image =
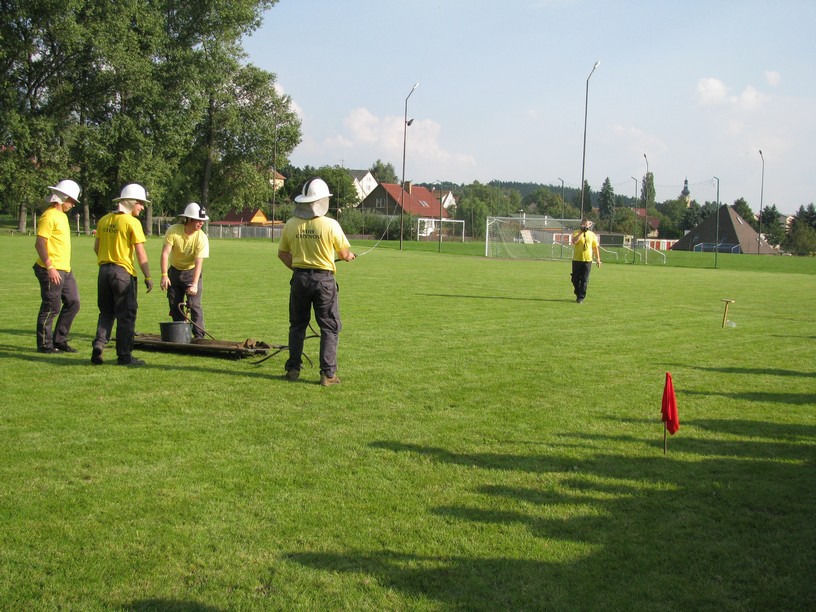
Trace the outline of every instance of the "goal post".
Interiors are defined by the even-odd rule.
[[[465,221],[458,219],[443,219],[428,217],[421,217],[417,219],[417,240],[440,240],[440,230],[442,241],[458,241],[465,242]]]
[[[572,234],[580,228],[581,219],[558,219],[545,216],[534,216],[524,215],[511,217],[488,217],[486,221],[485,244],[485,256],[497,258],[514,258],[555,260],[572,258]]]

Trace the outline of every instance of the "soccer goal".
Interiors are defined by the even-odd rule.
[[[418,240],[440,240],[440,230],[442,241],[465,241],[465,221],[457,219],[417,218],[417,236]]]
[[[553,259],[571,259],[573,251],[572,244],[572,235],[580,226],[581,219],[557,219],[546,216],[533,216],[525,215],[516,217],[488,217],[486,223],[485,256],[498,258]]]

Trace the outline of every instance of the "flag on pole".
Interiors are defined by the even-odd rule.
[[[680,428],[676,399],[674,391],[672,378],[670,373],[666,371],[666,378],[662,401],[662,419],[668,432],[672,435]]]

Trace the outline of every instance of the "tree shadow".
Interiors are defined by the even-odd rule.
[[[736,367],[729,367],[719,366],[715,367],[694,365],[695,364],[673,364],[677,367],[688,368],[688,369],[732,374],[747,375],[770,375],[788,377],[812,377],[816,376],[816,372],[810,372],[776,368],[758,368]]]
[[[225,609],[201,603],[190,601],[170,599],[155,598],[138,600],[124,604],[121,609],[130,612],[152,611],[173,612],[221,612]]]
[[[442,521],[449,541],[460,530],[464,544],[480,524],[495,534],[488,551],[522,545],[509,555],[452,554],[428,555],[394,549],[338,552],[291,552],[287,559],[322,571],[362,575],[361,580],[375,578],[383,588],[398,590],[413,598],[428,598],[453,609],[766,609],[811,608],[816,602],[816,558],[813,553],[816,535],[812,522],[807,519],[816,503],[816,486],[802,487],[803,482],[814,483],[814,443],[799,444],[799,463],[774,458],[779,441],[757,447],[739,457],[727,456],[733,449],[731,444],[708,440],[699,460],[682,462],[656,453],[650,456],[589,451],[576,474],[570,467],[577,459],[552,453],[545,457],[495,453],[459,453],[441,448],[387,441],[372,442],[369,447],[403,453],[417,453],[441,463],[478,469],[557,474],[539,486],[509,486],[500,480],[475,487],[476,502],[428,507],[428,514]],[[523,529],[538,543],[527,543],[518,536],[503,547],[502,536]],[[783,425],[779,432],[792,440],[802,438]],[[721,423],[714,419],[699,426],[718,427]],[[734,429],[748,429],[747,422]]]

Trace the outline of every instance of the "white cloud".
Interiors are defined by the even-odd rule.
[[[699,103],[703,105],[719,105],[728,102],[728,89],[723,82],[718,79],[709,77],[700,79],[697,84],[697,98]]]
[[[749,85],[738,95],[731,95],[730,90],[721,80],[709,77],[699,80],[696,87],[697,99],[702,106],[729,106],[741,111],[750,111],[758,109],[765,103],[766,97],[754,87]]]
[[[764,74],[766,82],[771,86],[775,87],[780,85],[782,78],[779,72],[773,71],[766,71]]]

